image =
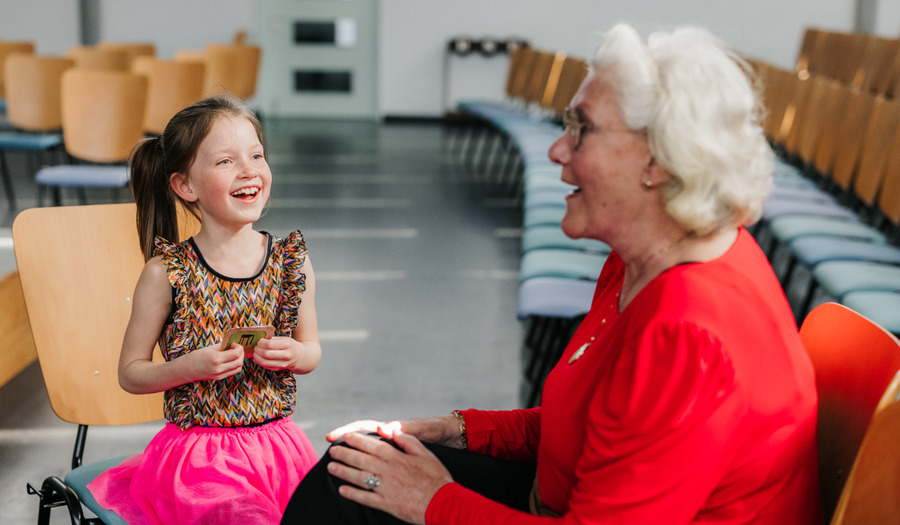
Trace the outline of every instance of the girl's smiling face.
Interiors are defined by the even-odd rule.
[[[254,222],[259,219],[270,194],[271,172],[264,155],[264,149],[251,122],[241,116],[222,116],[215,120],[209,132],[200,145],[186,176],[177,173],[172,176],[173,189],[187,201],[197,203],[205,222],[212,219],[224,226],[240,227]]]

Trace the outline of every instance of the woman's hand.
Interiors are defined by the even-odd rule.
[[[424,524],[427,507],[435,493],[446,484],[453,482],[451,475],[439,460],[416,438],[395,428],[387,438],[392,439],[398,446],[399,450],[387,442],[355,432],[344,433],[344,443],[348,446],[332,446],[328,451],[334,460],[327,465],[329,473],[351,484],[339,486],[339,494],[350,500],[386,512],[411,523]],[[374,475],[381,483],[371,490],[367,489],[363,479]]]
[[[349,432],[372,432],[389,439],[397,431],[410,435],[423,442],[442,445],[453,448],[462,449],[463,445],[459,430],[459,423],[454,415],[432,417],[416,418],[401,421],[383,422],[372,420],[359,420],[337,428],[326,434],[326,441],[333,442]]]
[[[291,337],[277,336],[266,339],[261,339],[253,350],[252,359],[262,367],[271,370],[289,369],[295,373],[304,374],[309,372],[317,366],[321,350],[317,342],[300,342]]]

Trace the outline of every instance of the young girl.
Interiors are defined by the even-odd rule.
[[[303,431],[291,421],[296,391],[295,374],[307,374],[317,366],[321,355],[314,304],[315,280],[302,235],[297,231],[282,239],[253,229],[269,198],[271,182],[261,125],[245,105],[228,95],[202,100],[172,117],[162,136],[141,142],[131,157],[132,187],[137,205],[139,236],[147,262],[135,289],[132,315],[125,334],[119,366],[119,382],[126,391],[137,394],[165,391],[165,425],[144,451],[98,477],[88,486],[101,505],[115,511],[130,524],[277,523],[295,487],[318,458]],[[223,335],[228,328],[274,325],[274,335],[247,349],[235,343],[223,349]],[[200,232],[181,244],[168,241],[178,236],[176,208],[180,203],[202,218]],[[151,361],[151,354],[158,341],[165,362]]]

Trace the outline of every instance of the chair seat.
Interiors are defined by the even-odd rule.
[[[821,262],[842,260],[847,261],[864,261],[879,262],[891,264],[900,264],[900,248],[894,245],[877,243],[861,240],[810,236],[805,236],[793,240],[790,244],[791,251],[797,260],[812,268]]]
[[[562,249],[541,249],[530,251],[524,254],[521,260],[520,271],[520,278],[521,282],[538,277],[558,277],[596,281],[600,274],[608,254],[593,253]]]
[[[811,235],[826,236],[866,240],[872,242],[885,243],[885,236],[876,229],[864,223],[857,221],[850,221],[840,218],[830,217],[798,216],[783,216],[773,219],[769,224],[769,229],[775,238],[782,242],[787,242],[800,236]]]
[[[100,507],[93,495],[87,488],[88,484],[105,471],[118,465],[130,456],[123,456],[86,464],[71,471],[65,476],[65,484],[72,488],[83,504],[101,519],[106,525],[128,525],[116,512]]]
[[[566,212],[566,208],[558,206],[536,206],[529,208],[525,208],[523,215],[523,225],[526,229],[538,226],[545,225],[559,226]]]
[[[794,199],[779,199],[775,198],[766,202],[763,209],[763,220],[770,220],[783,216],[806,215],[818,217],[821,216],[842,218],[849,221],[858,221],[859,217],[855,212],[836,203],[832,202],[811,201]]]
[[[546,277],[530,279],[522,283],[519,289],[518,304],[518,316],[520,320],[531,316],[564,318],[569,319],[585,313],[590,309],[596,283],[592,281],[561,278]]]
[[[103,187],[118,188],[126,186],[130,178],[130,172],[126,166],[82,165],[60,165],[46,167],[39,170],[35,176],[37,183],[50,186],[95,187]]]
[[[7,150],[40,151],[49,149],[62,144],[62,135],[57,133],[29,133],[10,131],[0,132],[0,149]]]
[[[525,229],[522,238],[522,253],[537,249],[567,249],[598,253],[608,253],[612,250],[608,245],[598,240],[586,238],[578,239],[573,239],[564,234],[558,225],[544,225]]]
[[[862,261],[833,261],[821,263],[813,269],[813,275],[820,288],[834,297],[841,298],[846,294],[853,291],[900,291],[900,266]]]
[[[900,334],[900,292],[892,291],[854,291],[846,294],[841,301],[844,305],[862,314],[894,334]]]

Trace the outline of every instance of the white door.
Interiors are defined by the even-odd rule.
[[[282,116],[376,119],[377,23],[377,0],[267,0],[257,3],[257,37],[263,48],[263,62],[257,103],[265,115]]]

